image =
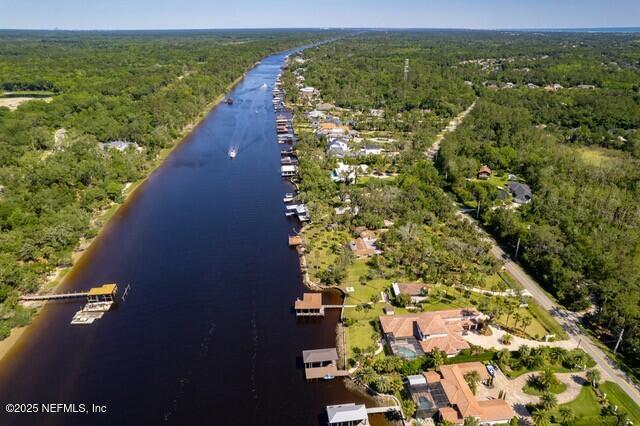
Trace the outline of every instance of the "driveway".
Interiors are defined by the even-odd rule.
[[[547,346],[552,347],[560,347],[569,350],[576,348],[579,345],[572,339],[567,340],[546,342],[526,339],[512,335],[512,342],[508,345],[501,343],[501,339],[507,332],[499,328],[493,326],[489,326],[492,332],[492,336],[486,336],[471,332],[463,336],[463,338],[473,345],[477,345],[488,349],[488,348],[516,350],[521,346],[524,345],[531,347]]]
[[[519,417],[529,417],[530,413],[524,408],[528,404],[535,404],[539,403],[539,397],[527,394],[521,390],[531,376],[538,374],[537,372],[526,373],[514,379],[507,378],[499,369],[496,373],[492,389],[481,384],[478,388],[477,397],[479,400],[490,399],[496,399],[500,391],[506,391],[506,400],[512,407]],[[556,378],[567,386],[565,391],[556,395],[559,404],[567,403],[576,399],[580,392],[584,383],[586,382],[585,373],[581,372],[579,373],[557,373]]]

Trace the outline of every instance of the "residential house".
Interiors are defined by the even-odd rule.
[[[442,350],[449,356],[454,356],[461,350],[471,347],[462,337],[463,333],[472,330],[476,330],[486,317],[474,308],[463,308],[430,312],[379,317],[383,333],[393,353],[410,358],[428,353],[435,349]],[[408,349],[414,354],[408,354]]]
[[[519,182],[509,181],[506,185],[508,189],[511,193],[514,199],[514,202],[518,204],[526,204],[530,202],[532,198],[532,193],[530,187],[527,185]]]
[[[374,117],[381,118],[383,118],[385,113],[384,109],[370,109],[369,112],[370,115]]]
[[[480,169],[477,174],[477,178],[483,180],[489,179],[492,173],[492,171],[487,165],[483,165]]]
[[[335,105],[328,103],[319,103],[316,107],[317,110],[322,111],[329,111],[335,108]]]
[[[378,155],[382,154],[383,150],[379,146],[372,144],[368,144],[370,145],[365,145],[359,152],[360,154],[365,156],[372,155]]]
[[[301,96],[305,98],[311,98],[319,93],[319,91],[313,87],[309,86],[308,86],[301,88],[299,91]]]
[[[366,257],[371,256],[375,254],[380,254],[381,252],[376,245],[377,237],[376,233],[374,231],[367,230],[360,232],[359,237],[349,243],[350,248],[356,257]]]
[[[336,182],[355,183],[357,179],[357,175],[361,173],[365,173],[369,170],[367,165],[347,165],[339,161],[338,167],[333,170],[330,176],[333,181]]]
[[[345,138],[332,138],[328,144],[327,154],[332,155],[339,158],[344,158],[350,150],[350,149]]]
[[[103,150],[106,149],[114,149],[122,152],[126,150],[131,147],[137,151],[141,151],[142,149],[137,143],[117,140],[118,141],[113,141],[109,142],[99,143],[99,148]]]
[[[413,282],[411,283],[392,283],[392,290],[395,297],[397,297],[402,294],[409,296],[412,303],[419,303],[427,299],[429,292],[429,288],[423,283]]]
[[[365,405],[352,403],[347,404],[331,405],[326,407],[329,426],[368,426],[369,424],[368,417]]]
[[[438,416],[440,420],[450,422],[456,425],[464,425],[464,418],[475,417],[481,425],[494,425],[507,423],[516,415],[507,402],[501,399],[477,400],[466,381],[464,376],[468,373],[474,371],[480,375],[481,381],[489,380],[489,375],[485,366],[480,361],[440,366],[439,372],[430,371],[423,373],[426,380],[426,389],[431,392],[423,392],[421,396],[428,399],[428,395],[433,397],[427,401],[438,408]]]

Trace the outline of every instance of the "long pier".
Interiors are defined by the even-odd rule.
[[[68,299],[85,298],[88,296],[88,292],[77,292],[75,293],[65,293],[42,295],[32,295],[20,296],[19,301],[37,301],[60,300]]]
[[[399,412],[401,411],[399,406],[386,406],[384,407],[377,407],[367,408],[366,410],[368,414],[374,414],[392,412],[396,411]]]

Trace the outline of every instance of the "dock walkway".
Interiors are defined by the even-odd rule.
[[[385,413],[389,412],[400,411],[400,407],[398,406],[387,406],[383,407],[377,407],[367,408],[366,410],[368,415],[369,414],[374,414]]]
[[[38,295],[30,295],[20,296],[19,301],[36,301],[59,300],[68,299],[85,298],[88,296],[88,292],[78,292],[74,293],[62,293],[58,294]]]

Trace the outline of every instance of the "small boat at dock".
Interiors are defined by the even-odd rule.
[[[238,150],[237,146],[233,145],[235,146],[231,146],[228,152],[229,157],[232,159],[234,159],[237,155]]]
[[[234,101],[233,100],[231,97],[227,97],[224,101],[224,103],[229,104],[227,105],[232,105]]]

